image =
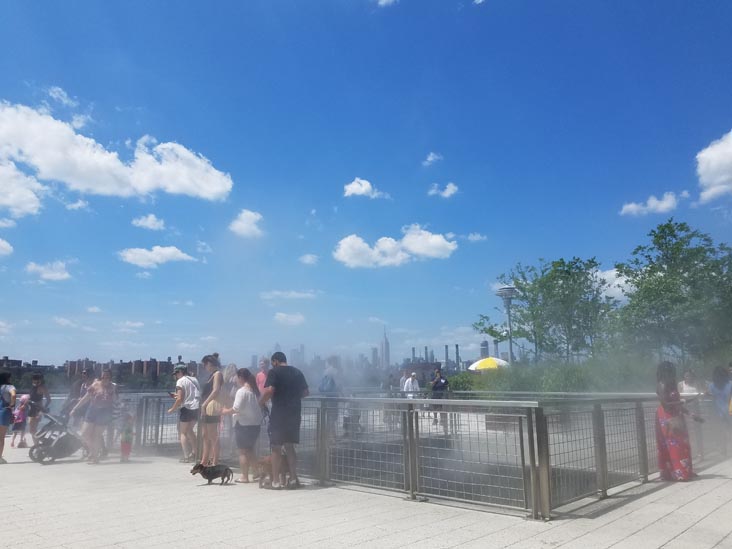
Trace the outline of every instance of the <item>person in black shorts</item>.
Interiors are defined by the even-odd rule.
[[[269,372],[265,384],[265,389],[259,401],[263,407],[271,398],[272,402],[272,409],[270,413],[270,442],[272,454],[272,489],[281,489],[279,481],[282,464],[282,451],[284,447],[291,477],[286,488],[292,489],[299,487],[300,483],[297,474],[297,459],[294,445],[299,443],[301,418],[301,400],[309,395],[309,390],[305,378],[300,370],[287,364],[285,353],[275,352],[271,358],[272,368]]]

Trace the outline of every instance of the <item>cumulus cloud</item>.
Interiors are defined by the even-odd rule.
[[[10,333],[12,326],[11,324],[5,321],[1,320],[0,321],[0,335],[7,335]]]
[[[81,129],[88,125],[93,119],[90,115],[84,114],[73,114],[71,122],[71,126],[75,129]]]
[[[386,7],[397,3],[399,1],[397,0],[377,0],[377,5],[380,7]]]
[[[153,213],[147,215],[136,218],[131,221],[132,225],[137,227],[156,231],[160,230],[164,230],[165,226],[164,220],[157,218]]]
[[[24,216],[37,214],[41,208],[41,198],[47,189],[34,178],[26,175],[16,168],[14,163],[4,158],[2,153],[0,152],[0,181],[2,181],[2,188],[0,188],[0,209],[7,209],[12,217],[19,218]],[[2,120],[0,115],[0,136],[2,133]],[[0,140],[0,151],[2,151],[3,144]]]
[[[714,141],[696,155],[697,165],[697,172],[701,189],[700,198],[700,203],[707,203],[724,195],[732,194],[732,130],[719,139]]]
[[[152,249],[136,248],[130,248],[119,251],[118,256],[123,261],[145,269],[156,268],[160,265],[168,262],[179,261],[196,261],[196,259],[178,249],[176,246],[168,246],[164,247],[158,246],[153,246]]]
[[[303,324],[305,321],[305,316],[298,312],[294,313],[289,313],[277,312],[274,316],[274,320],[280,324],[290,326],[295,326]]]
[[[625,294],[629,289],[628,281],[613,268],[608,270],[598,272],[600,278],[604,279],[608,285],[605,291],[606,296],[619,300],[623,300],[626,298]]]
[[[78,327],[78,325],[72,321],[66,318],[62,317],[54,317],[53,319],[56,324],[63,327],[67,327],[74,328]]]
[[[5,218],[0,218],[0,229],[14,228],[16,226],[16,222],[14,220]]]
[[[628,215],[639,216],[646,215],[650,213],[667,213],[676,209],[678,205],[678,198],[674,192],[666,192],[660,200],[652,194],[645,203],[630,202],[623,205],[619,215]]]
[[[179,300],[175,300],[170,303],[173,305],[178,305],[187,306],[191,307],[194,306],[194,302],[191,300],[185,300],[181,301]]]
[[[55,101],[67,107],[74,107],[78,106],[78,101],[70,97],[65,90],[58,86],[51,86],[47,91],[49,97]]]
[[[262,236],[263,232],[257,224],[264,218],[260,213],[244,209],[243,209],[237,217],[237,218],[230,223],[229,228],[230,230],[239,236],[246,238],[257,238]]]
[[[153,137],[147,135],[137,140],[132,160],[123,163],[116,152],[108,150],[95,140],[78,133],[72,124],[56,119],[44,110],[0,101],[0,178],[4,183],[0,198],[0,208],[6,207],[14,218],[37,213],[46,187],[40,181],[53,181],[64,185],[71,191],[96,195],[127,197],[148,195],[158,192],[186,195],[207,200],[223,200],[229,193],[233,184],[230,176],[214,168],[208,159],[174,142],[157,143]],[[25,165],[33,176],[21,172],[17,164]]]
[[[443,158],[444,157],[440,154],[435,152],[429,152],[429,153],[426,158],[422,161],[422,165],[426,167],[430,166],[436,162],[442,160]]]
[[[430,196],[439,196],[443,198],[448,198],[452,196],[458,192],[458,186],[451,182],[448,182],[444,189],[440,189],[439,184],[433,184],[429,190],[427,194]]]
[[[89,207],[89,203],[82,199],[80,199],[76,201],[65,206],[67,210],[73,210],[71,211],[87,209]]]
[[[443,259],[449,257],[458,246],[456,242],[448,240],[444,235],[432,233],[424,229],[419,224],[413,224],[402,229],[403,235],[399,241],[389,237],[380,237],[372,247],[360,237],[354,234],[348,236],[339,241],[333,253],[335,259],[350,268],[369,268],[398,266],[416,259]]]
[[[389,198],[388,194],[378,190],[367,180],[356,177],[351,183],[344,185],[344,197],[355,196],[365,196],[372,199],[381,198]]]
[[[487,240],[486,236],[479,233],[469,233],[467,236],[467,240],[471,242],[478,242]]]
[[[138,278],[143,279],[148,279],[152,277],[151,273],[147,271],[140,271],[142,272],[138,272],[134,275]]]
[[[71,276],[67,270],[65,261],[58,260],[53,262],[44,264],[38,264],[34,262],[31,262],[27,264],[25,269],[28,274],[37,274],[41,280],[50,281],[59,281],[71,279]]]
[[[270,291],[264,291],[259,294],[262,300],[291,299],[315,299],[317,294],[314,290],[297,291],[293,290],[284,291],[278,290],[274,290]]]
[[[101,313],[102,311],[100,307],[96,306],[91,306],[87,307],[87,312],[90,313]]]
[[[10,255],[13,251],[14,249],[12,245],[4,239],[0,238],[0,257]]]
[[[313,265],[317,264],[319,259],[317,255],[313,254],[305,254],[299,257],[299,261],[303,264],[308,265]]]

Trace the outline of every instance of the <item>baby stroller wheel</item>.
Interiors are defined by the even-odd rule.
[[[36,445],[30,448],[29,452],[29,456],[31,460],[38,463],[42,462],[45,456],[43,449]]]

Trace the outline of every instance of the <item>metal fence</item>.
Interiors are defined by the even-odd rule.
[[[552,511],[570,502],[589,496],[606,497],[609,489],[633,481],[645,482],[650,474],[657,471],[655,425],[657,403],[655,395],[493,394],[479,401],[475,395],[463,395],[460,399],[348,398],[309,397],[303,401],[300,445],[298,449],[299,472],[324,484],[350,484],[404,493],[409,497],[446,500],[522,511],[534,518],[551,518]],[[137,401],[137,445],[140,450],[178,449],[177,415],[165,413],[170,404],[169,397],[145,396]],[[702,426],[688,422],[694,458],[721,456],[726,448],[711,441],[722,440],[710,403],[696,400],[690,404],[691,409],[710,420]],[[230,425],[224,424],[220,433],[224,460],[233,458],[234,454]],[[263,424],[257,450],[261,456],[269,452],[267,425]],[[512,400],[499,400],[501,395],[511,395]]]

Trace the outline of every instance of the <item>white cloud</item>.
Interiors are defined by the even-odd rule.
[[[82,199],[80,199],[76,201],[65,206],[67,210],[80,210],[87,209],[89,205],[89,203]]]
[[[366,320],[370,323],[382,324],[386,324],[386,322],[382,319],[378,317],[372,316],[371,316]]]
[[[16,226],[16,222],[13,220],[5,218],[0,218],[0,229],[14,228]]]
[[[646,215],[650,213],[667,213],[676,209],[678,205],[678,200],[675,192],[666,192],[660,200],[652,194],[645,203],[637,203],[633,202],[624,204],[619,215],[628,215],[639,216]]]
[[[303,324],[305,321],[305,317],[300,313],[289,313],[277,312],[274,316],[274,320],[280,324],[290,326],[295,326]]]
[[[428,196],[433,196],[437,195],[443,198],[448,198],[452,196],[458,192],[458,186],[451,182],[448,182],[444,189],[440,189],[438,184],[433,184],[428,191]]]
[[[404,235],[401,242],[404,249],[413,255],[419,257],[444,259],[450,256],[458,246],[456,242],[447,240],[442,234],[438,234],[432,233],[424,229],[419,224],[413,224],[403,229]]]
[[[290,290],[286,291],[276,290],[266,291],[260,292],[259,296],[263,300],[290,299],[315,299],[317,294],[314,290],[298,291]]]
[[[97,306],[90,306],[86,309],[88,313],[93,313],[93,314],[102,312],[101,308]]]
[[[378,190],[367,180],[356,177],[351,183],[344,185],[344,197],[355,196],[365,196],[372,199],[381,198],[389,198],[388,194]]]
[[[429,153],[426,158],[422,161],[422,165],[426,167],[430,166],[436,162],[442,160],[443,158],[444,157],[440,154],[435,152],[429,152]]]
[[[210,342],[217,341],[218,339],[218,337],[214,336],[202,336],[201,338],[200,336],[200,340],[206,342]]]
[[[19,218],[24,216],[37,214],[41,208],[41,196],[46,193],[46,188],[39,183],[34,177],[28,176],[18,170],[14,163],[3,158],[4,154],[0,153],[0,181],[2,181],[2,188],[0,192],[0,209],[8,209],[12,217]],[[2,119],[0,115],[0,136],[2,133]],[[0,140],[0,152],[4,145]]]
[[[223,200],[229,193],[233,184],[230,176],[215,169],[208,159],[174,142],[158,143],[151,136],[144,136],[137,141],[132,160],[124,163],[116,152],[108,150],[95,140],[78,133],[72,124],[59,120],[42,110],[0,101],[0,176],[5,188],[0,195],[0,207],[7,207],[14,218],[37,213],[40,208],[40,200],[46,188],[39,181],[53,181],[64,185],[71,191],[96,195],[128,197],[149,195],[159,191],[174,194],[180,194],[208,200]],[[26,175],[19,170],[15,163],[21,163],[34,173],[33,177]]]
[[[172,246],[160,247],[162,246],[153,246],[150,250],[142,248],[130,248],[119,251],[118,256],[123,261],[145,269],[156,268],[160,265],[168,262],[177,261],[196,261],[196,259],[183,252],[176,247]]]
[[[56,324],[63,327],[67,327],[74,328],[78,327],[78,325],[72,321],[66,318],[62,317],[54,317],[53,319]]]
[[[178,344],[177,342],[177,348],[182,351],[191,351],[196,349],[200,346],[194,343],[183,342],[179,342]]]
[[[78,102],[70,97],[65,90],[57,86],[53,86],[48,88],[47,92],[50,98],[67,107],[74,107],[78,106]]]
[[[203,241],[198,240],[200,241],[197,241],[196,250],[199,253],[205,254],[209,254],[213,252],[212,247],[211,249],[210,245]]]
[[[397,0],[377,0],[377,5],[380,7],[386,7],[397,3],[399,1]]]
[[[142,272],[138,272],[134,275],[138,278],[143,279],[148,279],[152,277],[151,273],[147,271],[140,271]]]
[[[486,236],[479,233],[469,233],[467,237],[467,240],[471,242],[476,242],[488,240]]]
[[[618,273],[615,268],[598,272],[599,276],[605,280],[608,285],[607,289],[605,291],[605,295],[618,300],[622,300],[626,299],[625,292],[629,291],[629,285],[626,279]]]
[[[257,223],[262,220],[263,216],[259,213],[245,209],[243,209],[235,220],[230,223],[229,228],[230,230],[239,236],[246,238],[257,238],[262,236],[263,232]]]
[[[430,258],[448,258],[458,246],[456,242],[446,239],[444,235],[432,233],[423,228],[418,223],[402,228],[404,236],[398,241],[390,237],[379,238],[373,246],[369,246],[362,238],[354,234],[348,236],[339,241],[333,253],[333,258],[351,268],[370,268],[394,266],[398,266],[415,259]]]
[[[7,335],[11,332],[12,325],[5,321],[0,320],[0,335]]]
[[[191,300],[186,300],[182,301],[176,300],[171,302],[172,305],[178,305],[187,306],[191,307],[194,306],[194,302]]]
[[[701,189],[700,198],[700,203],[707,203],[724,195],[732,194],[732,130],[719,139],[711,143],[696,155],[697,165],[697,172]]]
[[[303,264],[308,265],[315,265],[317,264],[319,259],[317,255],[313,254],[305,254],[299,257],[299,261]]]
[[[144,327],[144,323],[139,321],[131,321],[126,321],[116,323],[117,328],[116,332],[123,333],[133,334],[138,332],[138,329]]]
[[[0,239],[0,257],[9,255],[13,252],[14,248],[13,247],[10,243],[1,238]]]
[[[90,115],[84,114],[74,114],[72,117],[71,126],[75,129],[81,129],[88,125],[93,119]]]
[[[38,264],[34,262],[31,262],[27,264],[25,269],[28,274],[37,274],[41,280],[56,281],[67,280],[71,278],[71,277],[66,268],[66,262],[58,260],[47,264]]]
[[[479,5],[484,3],[486,1],[484,0],[473,0],[473,4],[475,5]]]
[[[137,227],[155,231],[164,230],[165,226],[164,220],[157,218],[153,213],[133,219],[131,222],[132,225]]]

